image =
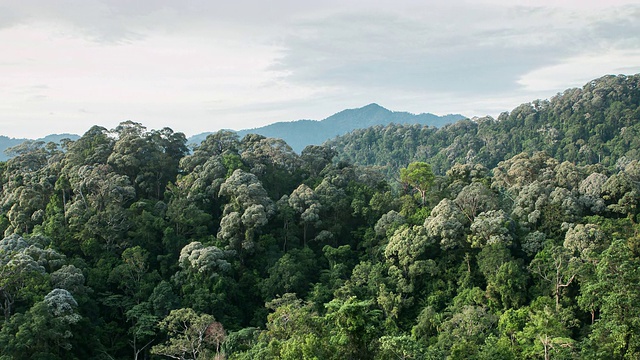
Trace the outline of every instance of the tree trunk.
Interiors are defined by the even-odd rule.
[[[307,233],[307,229],[308,225],[305,221],[303,228],[303,247],[306,247]]]
[[[545,334],[543,338],[542,336],[540,339],[543,345],[544,353],[544,358],[545,360],[549,360],[549,343],[550,343],[548,335]]]
[[[3,291],[4,298],[4,312],[5,322],[8,322],[10,317],[11,317],[11,310],[13,302],[10,298],[10,296]]]

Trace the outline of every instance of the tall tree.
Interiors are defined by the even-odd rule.
[[[193,309],[187,308],[174,310],[159,323],[159,327],[167,333],[168,337],[167,341],[161,344],[153,346],[151,350],[153,354],[161,355],[176,359],[185,360],[195,360],[207,358],[210,352],[209,348],[214,346],[219,350],[219,338],[217,330],[220,326],[211,315],[196,313]]]
[[[406,168],[400,170],[400,180],[415,190],[420,194],[422,206],[425,206],[427,193],[434,184],[435,177],[430,165],[428,163],[420,162],[413,162]]]

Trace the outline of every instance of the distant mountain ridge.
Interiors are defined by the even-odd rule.
[[[441,127],[467,118],[459,114],[452,114],[440,116],[429,113],[414,114],[407,112],[398,112],[389,110],[377,104],[373,103],[360,108],[344,110],[322,120],[301,120],[286,122],[278,122],[257,128],[235,131],[241,138],[250,133],[255,133],[268,137],[284,139],[298,154],[308,145],[320,145],[326,141],[358,129],[362,129],[378,125],[401,124],[413,124],[426,125],[434,127]],[[30,139],[18,139],[0,135],[0,161],[6,161],[12,157],[4,151],[10,148]],[[75,141],[81,136],[74,134],[52,134],[35,141],[58,142],[65,137]],[[210,134],[215,132],[206,132],[189,137],[187,143],[191,145],[198,145]]]
[[[250,133],[254,133],[273,138],[280,138],[287,142],[298,154],[308,145],[319,145],[338,136],[344,135],[354,130],[378,125],[399,124],[416,124],[440,127],[467,118],[459,114],[452,114],[440,116],[429,113],[414,114],[407,112],[399,112],[391,111],[377,104],[373,103],[360,108],[343,110],[323,120],[302,120],[287,122],[278,122],[262,127],[237,131],[236,132],[241,138]],[[189,138],[189,144],[198,144],[207,137],[211,132],[195,135]]]
[[[412,125],[394,124],[355,130],[345,135],[329,140],[325,144],[336,150],[338,159],[354,164],[382,168],[390,179],[398,175],[399,169],[414,161],[428,162],[436,174],[443,175],[455,164],[480,164],[489,169],[496,167],[501,162],[524,152],[530,154],[541,151],[561,162],[565,161],[582,166],[596,165],[614,169],[622,167],[635,160],[640,162],[640,74],[630,75],[608,75],[590,81],[580,88],[571,88],[546,100],[537,100],[519,105],[510,111],[504,112],[496,119],[490,117],[467,119],[435,129]]]
[[[10,138],[6,136],[0,135],[0,161],[6,161],[12,157],[5,153],[5,151],[10,148],[18,145],[24,142],[33,139],[19,138]],[[52,142],[59,143],[63,139],[67,138],[71,140],[77,140],[81,136],[74,134],[69,134],[65,133],[63,134],[55,134],[47,135],[46,137],[37,139],[34,141],[42,141],[46,143]]]

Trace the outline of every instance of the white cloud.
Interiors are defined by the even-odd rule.
[[[450,2],[369,0],[310,2],[288,0],[223,2],[203,0],[180,3],[170,0],[88,0],[60,3],[40,0],[0,1],[0,41],[3,45],[0,69],[0,135],[35,137],[62,131],[83,132],[96,123],[109,128],[126,119],[139,121],[149,128],[169,127],[189,134],[226,128],[248,128],[272,122],[307,118],[320,119],[340,110],[376,102],[395,110],[442,113],[459,112],[469,116],[492,114],[510,110],[521,102],[542,98],[608,73],[627,73],[640,71],[640,5],[635,1],[577,1],[542,1],[454,0]]]
[[[613,75],[635,73],[640,73],[640,49],[635,50],[614,50],[604,53],[596,53],[586,54],[566,59],[560,64],[536,69],[528,73],[522,75],[518,81],[527,91],[536,92],[550,92],[569,87],[578,87],[593,79],[593,74],[595,73],[604,75],[609,74]]]

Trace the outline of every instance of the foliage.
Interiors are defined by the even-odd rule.
[[[467,120],[438,129],[418,126],[390,125],[361,130],[323,146],[308,147],[299,156],[282,140],[256,135],[239,136],[226,130],[211,135],[188,154],[184,136],[169,129],[151,130],[131,121],[110,130],[95,126],[77,140],[58,145],[30,142],[13,150],[16,156],[0,165],[0,251],[0,359],[213,359],[534,359],[538,358],[633,359],[640,357],[640,235],[639,75],[602,78],[544,101],[533,101],[495,119]]]

